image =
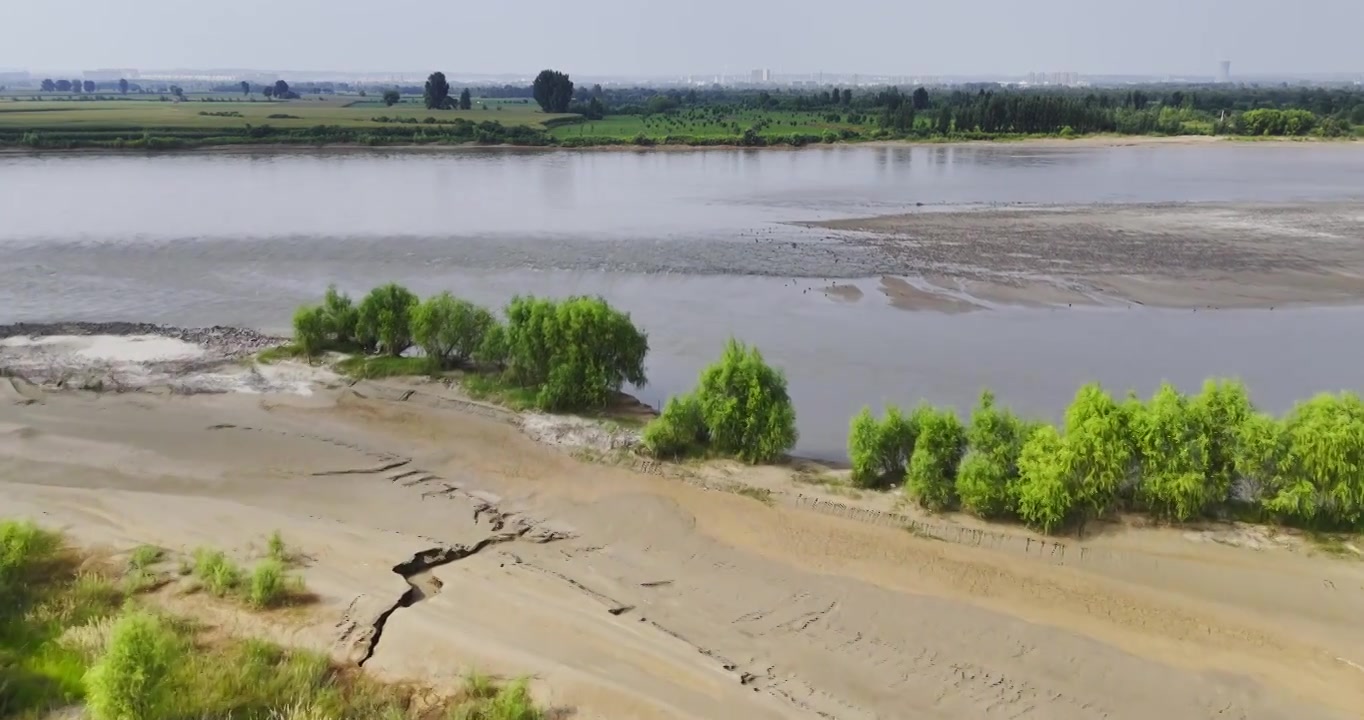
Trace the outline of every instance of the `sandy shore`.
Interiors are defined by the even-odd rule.
[[[211,544],[248,557],[275,528],[308,559],[302,574],[320,601],[306,616],[241,619],[240,628],[331,653],[381,676],[449,688],[471,667],[506,676],[530,674],[537,698],[581,718],[1043,718],[1063,720],[1175,718],[1344,719],[1364,708],[1364,632],[1357,615],[1364,598],[1364,564],[1313,556],[1276,541],[1232,548],[1216,533],[1115,530],[1063,548],[1019,531],[932,520],[912,533],[889,525],[890,497],[839,498],[791,481],[787,471],[726,465],[681,471],[593,464],[526,436],[513,414],[467,403],[438,384],[362,383],[301,394],[152,395],[46,391],[16,379],[0,378],[0,515],[31,517],[111,552],[150,542],[177,552]],[[764,488],[767,501],[716,489],[721,481]]]
[[[1181,308],[1268,308],[1292,304],[1352,304],[1364,299],[1364,202],[1324,202],[1285,204],[1210,203],[1056,207],[1012,207],[965,211],[934,211],[808,224],[841,232],[843,242],[884,251],[896,274],[913,278],[913,282],[883,280],[883,291],[896,306],[911,309],[965,309],[1003,305],[1142,305]]]

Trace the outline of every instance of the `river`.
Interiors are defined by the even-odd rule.
[[[1024,413],[1056,418],[1080,383],[1090,380],[1147,394],[1164,379],[1192,389],[1207,375],[1242,377],[1265,408],[1280,411],[1313,392],[1361,387],[1364,310],[1354,306],[1201,311],[1136,308],[1006,308],[961,314],[897,310],[879,293],[877,277],[896,268],[871,248],[841,242],[828,231],[790,225],[797,221],[1020,204],[1077,205],[1116,203],[1355,200],[1364,194],[1364,149],[1349,145],[1038,147],[1028,145],[816,148],[797,151],[539,151],[496,149],[436,152],[341,152],[0,156],[0,321],[129,320],[189,325],[232,324],[285,332],[293,306],[317,297],[329,281],[357,295],[380,282],[401,281],[422,294],[444,289],[495,306],[515,294],[600,294],[630,312],[651,334],[650,385],[637,393],[654,406],[687,387],[730,335],[755,343],[787,373],[800,418],[800,453],[841,457],[848,419],[860,406],[929,401],[968,409],[983,386]],[[844,303],[819,291],[835,280],[860,286],[863,300]]]

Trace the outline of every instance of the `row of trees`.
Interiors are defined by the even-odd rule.
[[[96,82],[88,80],[58,80],[44,79],[40,85],[40,91],[45,92],[58,92],[67,93],[71,92],[82,93],[94,93],[97,89]],[[120,80],[120,92],[127,94],[128,85],[126,80]]]
[[[848,447],[855,482],[865,488],[902,484],[908,496],[932,511],[960,509],[986,519],[1016,519],[1045,532],[1078,526],[1115,511],[1141,511],[1177,523],[1203,517],[1249,516],[1320,528],[1358,528],[1364,520],[1364,404],[1355,394],[1322,395],[1301,404],[1281,420],[1256,411],[1241,383],[1209,380],[1200,393],[1188,397],[1166,383],[1145,403],[1133,396],[1119,402],[1097,385],[1085,385],[1077,394],[1060,426],[1023,420],[997,404],[987,391],[965,424],[951,411],[923,406],[908,414],[890,407],[879,421],[867,408],[851,421]]]
[[[391,283],[374,289],[357,304],[331,286],[320,305],[299,307],[293,319],[295,345],[311,360],[329,349],[399,357],[418,346],[434,371],[475,366],[499,372],[505,381],[532,391],[538,408],[557,411],[603,408],[627,382],[639,387],[648,383],[643,364],[648,350],[647,335],[636,327],[627,314],[614,309],[601,298],[580,296],[561,300],[517,296],[505,306],[505,318],[498,318],[491,310],[444,292],[422,300],[403,286]]]

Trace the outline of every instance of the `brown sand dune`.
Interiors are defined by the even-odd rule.
[[[378,399],[384,387],[364,384],[311,397],[50,394],[31,404],[0,403],[0,514],[36,517],[88,543],[126,549],[146,541],[179,551],[212,544],[248,558],[276,528],[307,557],[303,574],[320,601],[308,617],[289,615],[273,636],[334,653],[380,675],[452,687],[470,667],[505,675],[531,674],[538,699],[586,718],[1225,718],[1352,718],[1364,707],[1364,673],[1348,663],[1361,661],[1364,563],[1191,542],[1176,532],[1126,533],[1097,538],[1086,561],[1046,559],[1012,550],[917,537],[903,530],[815,511],[795,501],[796,489],[776,487],[771,504],[625,468],[588,464],[527,439],[514,425],[484,414]]]

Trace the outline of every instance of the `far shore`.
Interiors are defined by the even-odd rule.
[[[1030,137],[983,140],[885,140],[841,141],[837,143],[814,143],[801,147],[786,145],[747,146],[733,145],[657,145],[609,144],[575,147],[555,145],[491,145],[479,143],[364,145],[350,143],[320,144],[266,143],[210,145],[151,150],[135,148],[119,149],[109,147],[59,148],[0,147],[0,156],[76,155],[158,155],[208,153],[217,154],[338,152],[357,153],[436,153],[475,150],[492,151],[678,152],[751,150],[788,152],[837,147],[871,147],[876,148],[923,147],[1023,146],[1037,148],[1105,148],[1143,146],[1239,146],[1243,144],[1278,147],[1329,144],[1349,144],[1358,142],[1358,138],[1277,138],[1194,135],[1173,136],[1113,135],[1090,135],[1071,138],[1051,137]]]

